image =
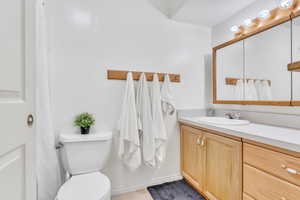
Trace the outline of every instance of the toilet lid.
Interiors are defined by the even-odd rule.
[[[98,200],[100,199],[108,193],[110,192],[110,182],[108,178],[104,175],[99,172],[95,172],[97,173],[93,173],[73,176],[72,178],[62,185],[57,195],[57,200]]]

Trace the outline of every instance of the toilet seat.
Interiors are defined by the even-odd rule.
[[[106,176],[99,172],[94,172],[96,173],[93,173],[78,175],[71,177],[67,182],[63,184],[59,190],[57,195],[56,200],[110,200],[110,195],[111,185],[110,181]]]

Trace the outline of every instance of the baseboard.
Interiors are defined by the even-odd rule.
[[[127,187],[123,187],[115,188],[112,189],[112,194],[113,196],[122,194],[130,192],[133,192],[139,190],[144,189],[150,186],[162,184],[168,182],[170,182],[180,180],[184,177],[181,176],[181,174],[177,174],[173,175],[164,177],[160,177],[153,179],[150,183],[146,184],[135,185]]]

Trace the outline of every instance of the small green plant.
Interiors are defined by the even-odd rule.
[[[83,113],[77,116],[76,117],[74,122],[75,126],[81,127],[84,128],[88,128],[94,125],[95,121],[95,120],[92,114],[87,113]]]

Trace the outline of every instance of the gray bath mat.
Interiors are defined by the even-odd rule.
[[[149,187],[148,190],[152,196],[154,200],[205,200],[205,198],[203,197],[197,192],[189,185],[183,180],[179,180],[181,181],[177,181],[160,185]]]

